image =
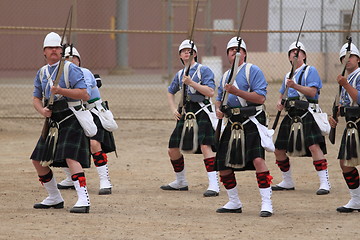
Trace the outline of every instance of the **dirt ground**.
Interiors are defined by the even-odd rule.
[[[349,200],[349,194],[336,159],[338,146],[328,144],[328,153],[329,171],[332,188],[330,195],[318,197],[315,193],[319,186],[318,178],[310,158],[292,158],[293,174],[296,184],[296,191],[273,192],[274,215],[270,218],[259,218],[260,197],[254,172],[242,172],[236,173],[240,198],[243,203],[243,214],[219,214],[214,211],[228,201],[225,189],[221,186],[220,196],[206,199],[202,195],[207,187],[207,177],[201,155],[185,155],[189,192],[163,192],[159,187],[174,180],[174,174],[167,155],[167,142],[175,123],[171,121],[134,121],[122,120],[118,121],[119,129],[115,134],[118,150],[118,159],[114,153],[109,154],[109,170],[113,186],[113,194],[106,196],[97,195],[99,182],[95,167],[86,170],[87,181],[92,206],[89,214],[70,214],[69,210],[77,200],[75,190],[62,190],[65,201],[65,209],[35,210],[32,205],[46,197],[45,190],[38,181],[36,173],[29,158],[38,138],[42,124],[41,120],[20,121],[0,119],[1,170],[0,179],[0,239],[141,239],[298,239],[354,239],[358,234],[357,224],[360,213],[342,214],[336,212],[336,207],[343,205]],[[273,183],[281,182],[281,173],[276,167],[273,154],[267,153],[267,164],[274,178]],[[54,168],[54,172],[58,182],[64,175],[61,169]],[[336,133],[341,134],[343,127],[341,125]]]

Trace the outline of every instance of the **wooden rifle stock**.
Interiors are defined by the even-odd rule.
[[[49,119],[50,118],[46,117],[44,122],[43,125],[42,129],[41,136],[43,139],[44,140],[45,140],[48,134],[49,130]]]
[[[183,110],[186,100],[186,86],[183,82],[182,87],[182,92],[180,101],[178,105],[178,113],[183,114]],[[184,76],[189,76],[190,67],[194,57],[193,54],[193,49],[194,43],[192,43],[192,48],[190,54],[189,62],[187,66],[186,67],[185,71]]]

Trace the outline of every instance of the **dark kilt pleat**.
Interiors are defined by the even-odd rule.
[[[346,140],[346,136],[347,128],[345,127],[342,137],[340,146],[338,155],[338,159],[343,160],[347,159],[346,158],[345,153],[346,144],[345,146]],[[346,118],[346,122],[351,121],[356,122],[357,118]],[[360,122],[357,122],[356,124],[359,135],[360,137]]]
[[[57,167],[67,167],[66,158],[70,158],[79,162],[83,168],[89,168],[91,163],[90,158],[90,140],[85,134],[80,124],[74,115],[60,124],[57,144],[55,154],[54,161],[50,166]],[[30,158],[30,159],[40,161],[44,151],[45,151],[45,140],[40,136],[37,144]]]
[[[261,139],[256,126],[252,121],[250,121],[244,125],[243,124],[244,129],[245,139],[245,168],[234,168],[233,171],[240,171],[255,170],[255,168],[252,161],[256,158],[261,158],[265,159],[265,151],[261,144]],[[231,128],[232,122],[228,121],[220,140],[216,156],[216,162],[215,167],[217,171],[231,169],[230,167],[225,167],[225,161],[228,148],[228,145],[231,134]],[[266,119],[265,112],[261,112],[256,118],[260,123],[265,125]],[[233,122],[243,122],[248,119],[238,116],[240,115],[236,115],[229,118]]]
[[[96,124],[98,130],[96,135],[90,138],[93,140],[95,140],[101,143],[101,147],[103,152],[105,153],[109,153],[115,151],[116,149],[115,141],[113,135],[113,133],[108,131],[104,129],[99,118],[96,114],[92,113],[94,119],[94,123]]]
[[[198,125],[198,140],[199,146],[202,145],[207,145],[212,146],[213,150],[215,150],[215,143],[214,130],[212,126],[211,122],[208,116],[205,111],[200,111],[196,116],[196,121]],[[172,134],[171,135],[168,146],[170,148],[179,148],[184,121],[185,116],[184,114],[178,122],[177,120],[176,126]],[[197,103],[191,102],[187,102],[186,107],[186,112],[194,112],[194,113],[200,109],[200,105]],[[196,153],[200,153],[202,152],[198,150]]]
[[[307,113],[302,119],[304,136],[304,141],[306,149],[306,154],[302,157],[311,157],[311,153],[308,147],[315,144],[319,144],[320,148],[325,155],[327,152],[326,146],[325,139],[311,113]],[[275,148],[281,150],[288,150],[288,139],[290,134],[291,126],[291,119],[289,116],[293,117],[297,116],[301,116],[308,110],[290,109],[287,114],[282,121],[279,128],[277,137],[275,143]]]

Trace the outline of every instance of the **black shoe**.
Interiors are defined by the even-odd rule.
[[[33,204],[35,205],[33,207],[36,209],[47,209],[51,208],[58,209],[64,208],[64,202],[60,202],[60,203],[52,205],[47,205],[40,203]]]
[[[104,188],[100,189],[98,194],[101,195],[108,195],[112,193],[112,189],[110,188]]]
[[[218,213],[242,213],[242,208],[234,209],[220,208],[215,211]]]
[[[57,188],[60,189],[74,189],[76,188],[72,185],[73,186],[67,186],[59,184],[57,184]]]
[[[276,185],[275,186],[271,186],[271,188],[273,191],[277,191],[290,190],[295,190],[295,187],[290,188],[286,188]]]
[[[219,195],[219,192],[217,192],[212,190],[208,190],[202,194],[204,195],[202,196],[207,197],[214,197]]]
[[[187,186],[180,188],[174,188],[169,185],[164,185],[160,187],[162,190],[171,190],[184,191],[188,191],[188,186]]]
[[[77,207],[75,206],[70,209],[70,213],[89,213],[90,206],[79,206]]]
[[[260,213],[260,217],[268,217],[272,216],[272,213],[268,211],[261,211]]]
[[[336,210],[337,212],[344,213],[350,213],[354,211],[356,211],[360,212],[360,209],[347,208],[343,206],[342,207],[338,207]]]
[[[316,193],[318,195],[325,195],[330,193],[330,191],[328,190],[322,189],[318,189]]]

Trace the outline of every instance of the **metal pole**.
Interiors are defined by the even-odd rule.
[[[167,80],[171,80],[172,73],[173,69],[173,51],[172,46],[173,40],[173,36],[172,34],[168,34],[167,37],[167,67],[168,65],[167,69],[168,75]],[[167,3],[167,30],[169,31],[173,31],[173,20],[174,16],[173,15],[173,11],[172,0],[168,0]]]
[[[130,70],[128,64],[128,34],[124,33],[120,34],[116,34],[117,55],[117,66],[113,73],[118,74],[126,74],[130,73]],[[127,0],[117,0],[116,23],[116,28],[122,30],[127,30],[128,28],[128,17],[129,1]]]
[[[211,32],[207,32],[206,34],[205,43],[205,56],[211,56],[213,55],[212,40],[212,34]],[[207,0],[206,9],[205,23],[207,28],[210,29],[212,28],[211,23],[211,18],[212,4],[212,0]]]
[[[280,30],[283,30],[283,2],[284,1],[280,0],[280,17],[279,17],[280,22],[279,26],[280,24]],[[279,40],[279,52],[282,52],[282,44],[283,46],[282,41],[283,41],[282,37],[282,33],[280,33]]]
[[[321,22],[320,21],[321,26],[321,30],[323,30],[324,18],[324,0],[321,0],[321,14],[320,18]],[[320,52],[323,52],[323,33],[320,33]]]

